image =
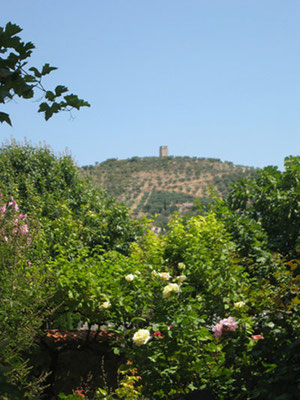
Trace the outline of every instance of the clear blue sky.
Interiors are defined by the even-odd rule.
[[[14,127],[0,126],[1,139],[29,140],[33,143],[45,142],[58,152],[68,148],[79,165],[93,164],[109,158],[126,158],[134,156],[156,156],[160,145],[168,145],[170,155],[220,158],[239,164],[260,167],[277,164],[281,169],[285,155],[300,155],[300,0],[73,0],[9,0],[1,4],[0,22],[2,27],[9,20],[23,27],[22,38],[27,41],[31,40],[36,45],[31,64],[40,67],[45,61],[60,68],[44,81],[49,90],[58,84],[65,84],[70,90],[91,103],[92,107],[73,114],[75,119],[70,120],[68,113],[62,113],[47,122],[36,112],[39,104],[31,100],[16,100],[0,109],[11,114]]]

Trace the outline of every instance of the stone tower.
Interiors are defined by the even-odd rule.
[[[160,146],[159,152],[159,156],[162,157],[167,157],[168,155],[168,146]]]

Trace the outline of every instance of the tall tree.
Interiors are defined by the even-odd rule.
[[[296,258],[299,251],[300,235],[300,156],[294,157],[290,156],[285,159],[285,171],[281,172],[275,167],[269,166],[259,171],[257,178],[248,179],[244,179],[236,183],[233,188],[228,199],[229,207],[233,210],[238,210],[240,214],[246,215],[259,223],[268,236],[268,245],[271,250],[278,252],[287,257]]]

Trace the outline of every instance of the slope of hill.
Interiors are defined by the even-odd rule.
[[[132,209],[134,216],[161,214],[160,222],[165,223],[168,216],[175,211],[184,213],[192,210],[195,198],[207,203],[209,196],[209,188],[213,187],[222,197],[226,197],[231,183],[246,176],[252,176],[256,174],[256,169],[252,167],[237,166],[230,162],[223,162],[218,159],[208,158],[170,157],[134,157],[124,160],[110,159],[94,166],[82,166],[83,173],[91,177],[94,183],[102,188]]]

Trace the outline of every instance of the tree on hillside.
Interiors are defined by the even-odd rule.
[[[42,78],[58,68],[50,66],[47,62],[40,70],[33,66],[29,68],[27,66],[29,57],[31,57],[32,51],[35,47],[32,42],[24,43],[18,35],[22,30],[18,25],[8,22],[4,28],[0,26],[0,103],[3,104],[17,96],[26,99],[33,98],[38,89],[44,97],[44,101],[40,103],[38,112],[42,112],[47,120],[60,111],[70,111],[74,108],[78,110],[82,107],[86,106],[90,106],[88,102],[78,98],[78,96],[73,94],[68,94],[68,88],[60,84],[52,91],[45,89],[42,82]],[[9,114],[0,111],[0,122],[5,122],[12,126]]]

